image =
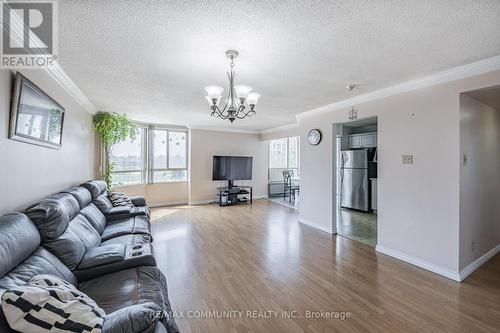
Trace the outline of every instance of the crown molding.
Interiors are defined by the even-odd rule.
[[[248,130],[233,128],[218,127],[202,126],[192,126],[188,125],[186,126],[190,129],[203,130],[209,131],[230,132],[234,133],[251,134],[258,134],[261,132],[253,130]]]
[[[395,85],[358,96],[329,104],[300,113],[295,116],[297,120],[314,116],[345,108],[351,107],[352,105],[364,103],[399,94],[440,84],[465,78],[493,71],[500,70],[500,55],[481,60],[451,69],[418,79]]]
[[[97,113],[97,109],[90,100],[80,89],[69,76],[57,62],[53,64],[55,65],[44,67],[45,71],[52,77],[54,81],[60,85],[70,96],[88,112],[92,114]]]
[[[80,89],[59,64],[56,60],[52,65],[41,68],[47,72],[55,82],[59,84],[71,97],[87,111],[92,114],[96,114],[97,109],[85,94]],[[24,32],[26,29],[24,26],[23,21],[13,11],[11,14],[11,22],[15,22],[13,24],[24,28],[20,29]],[[14,28],[11,32],[11,37],[21,45],[24,41],[24,36],[18,33],[20,31]],[[44,45],[38,37],[33,34],[30,40],[35,46],[40,47]]]
[[[294,122],[296,123],[292,123],[275,127],[263,130],[260,131],[260,134],[264,134],[271,133],[279,131],[287,130],[291,129],[296,128],[299,126],[298,122]]]
[[[97,109],[94,105],[69,76],[57,61],[51,65],[40,68],[46,71],[53,80],[58,84],[79,104],[87,111],[94,115],[97,111]],[[13,24],[24,28],[19,30],[24,32],[25,28],[23,22],[14,12],[12,12],[11,21]],[[24,43],[24,36],[18,33],[19,29],[13,29],[10,36],[20,44]],[[30,41],[36,46],[40,47],[44,45],[41,40],[37,36],[33,34]]]

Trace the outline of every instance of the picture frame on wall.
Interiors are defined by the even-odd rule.
[[[9,139],[37,145],[54,149],[60,149],[62,145],[62,139],[65,110],[61,105],[21,73],[16,73],[12,99],[9,132]]]

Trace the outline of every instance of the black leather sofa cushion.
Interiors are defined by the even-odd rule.
[[[105,228],[107,223],[106,218],[102,213],[95,205],[91,203],[85,207],[81,210],[81,214],[85,216],[86,218],[98,232],[101,235]]]
[[[28,209],[25,213],[32,218],[42,237],[42,244],[63,261],[64,264],[72,270],[75,270],[84,256],[86,250],[100,245],[101,241],[100,235],[84,215],[79,213],[80,209],[78,202],[71,194],[65,193],[60,193],[42,201],[38,204]]]
[[[68,230],[56,239],[52,241],[43,243],[44,247],[45,247],[64,263],[70,270],[75,270],[81,261],[86,251],[85,246],[81,241],[80,237],[72,230]]]
[[[80,185],[84,187],[91,193],[92,201],[99,209],[104,215],[114,206],[110,200],[107,195],[107,186],[105,181],[99,180],[89,181]]]
[[[77,201],[79,205],[80,209],[82,209],[86,206],[91,203],[92,199],[89,191],[85,188],[81,186],[77,186],[73,187],[70,187],[60,192],[64,193],[68,193],[72,195]]]
[[[83,214],[78,214],[75,218],[71,220],[68,227],[66,231],[72,231],[79,236],[80,240],[84,245],[86,249],[90,249],[99,246],[101,243],[101,236],[88,220],[84,216]]]
[[[107,214],[107,212],[114,207],[112,203],[108,197],[107,198],[107,194],[102,194],[92,201],[99,209],[103,214]]]
[[[104,241],[113,238],[129,234],[143,234],[150,235],[151,233],[150,224],[146,217],[140,216],[134,216],[126,219],[115,221],[109,221],[106,227],[101,235],[101,239]]]
[[[154,267],[137,267],[105,275],[97,278],[79,283],[79,289],[93,299],[106,313],[110,313],[124,307],[151,302],[162,305],[167,298],[166,284],[162,275],[158,268]]]
[[[39,203],[27,209],[25,213],[36,225],[40,233],[43,242],[50,242],[60,236],[66,229],[70,220],[74,218],[79,213],[80,209],[78,202],[71,194],[65,193],[60,193],[43,200]]]
[[[19,213],[12,213],[0,217],[0,276],[3,276],[16,266],[20,262],[27,258],[31,253],[37,249],[41,242],[39,232],[26,215]]]
[[[162,310],[169,314],[165,320],[168,332],[178,332],[178,329],[172,316],[172,312],[168,297],[166,280],[163,274],[155,267],[148,266],[129,269],[114,273],[109,274],[80,283],[78,288],[94,300],[107,313],[111,313],[125,307],[152,302],[161,306]]]
[[[40,274],[50,274],[61,278],[76,286],[77,280],[75,275],[56,257],[46,249],[42,247],[38,247],[31,255],[6,274],[0,277],[0,295],[4,291],[20,285],[24,285],[33,277]]]
[[[84,187],[90,192],[92,200],[94,200],[98,198],[101,194],[107,191],[107,186],[105,181],[99,180],[96,180],[92,181],[88,181],[80,185],[80,186]]]
[[[76,284],[76,278],[73,274],[60,260],[47,250],[40,246],[40,236],[36,228],[26,215],[19,213],[12,213],[0,217],[0,295],[6,290],[25,284],[34,276],[40,274],[51,274],[63,278],[73,284]],[[0,332],[5,333],[15,333],[10,328],[0,307]]]

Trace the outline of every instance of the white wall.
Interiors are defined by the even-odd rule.
[[[500,70],[408,92],[356,105],[359,119],[378,116],[378,214],[378,250],[400,258],[452,278],[457,278],[459,270],[459,201],[460,154],[459,97],[461,92],[500,84]],[[299,119],[298,133],[301,137],[301,200],[299,214],[300,221],[325,231],[335,232],[333,190],[336,186],[332,171],[334,163],[333,156],[333,124],[347,122],[349,108],[330,111],[327,106],[321,108],[325,113]],[[307,134],[311,128],[319,128],[323,133],[323,142],[318,146],[312,147],[306,142]],[[414,154],[414,165],[403,165],[400,160],[403,154]],[[266,133],[262,139],[273,138],[272,133]]]
[[[236,184],[244,184],[253,186],[253,192],[254,196],[258,196],[267,195],[267,184],[268,158],[267,143],[260,140],[259,134],[252,134],[192,129],[190,131],[191,154],[190,183],[190,195],[189,200],[192,204],[216,199],[217,187],[227,185],[228,182],[212,181],[212,159],[214,155],[253,156],[253,181],[237,181]]]
[[[167,182],[151,184],[142,184],[123,186],[117,189],[130,196],[144,196],[149,206],[153,207],[158,206],[180,204],[184,204],[188,203],[189,197],[189,181],[183,182]]]
[[[500,244],[500,111],[478,101],[462,93],[460,97],[460,148],[461,156],[466,155],[468,160],[465,165],[461,162],[460,173],[460,271],[464,268]]]
[[[12,89],[14,73],[5,69],[0,71],[0,198],[0,214],[24,209],[27,205],[46,196],[59,191],[70,185],[78,184],[94,177],[93,161],[94,157],[92,124],[91,115],[77,104],[75,100],[70,96],[42,70],[20,71],[65,108],[65,114],[62,143],[62,149],[56,150],[29,144],[8,139],[8,134]]]

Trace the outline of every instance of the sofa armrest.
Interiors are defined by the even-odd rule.
[[[125,260],[125,255],[126,249],[125,245],[121,244],[114,244],[110,245],[104,246],[94,248],[87,250],[82,260],[76,269],[83,270],[88,269],[121,261]]]
[[[84,259],[88,256],[86,255],[76,270],[73,271],[79,282],[85,281],[100,276],[118,271],[141,266],[156,266],[153,247],[151,244],[146,244],[131,246],[126,246],[123,244],[115,244],[98,247],[89,251],[95,253],[102,252],[102,258],[95,256]],[[119,248],[124,250],[116,250],[117,253],[113,253],[113,247]],[[109,257],[105,252],[110,250]]]
[[[132,197],[128,197],[132,202],[133,205],[137,207],[147,206],[146,205],[146,201],[144,197],[140,196],[130,196]]]
[[[105,215],[107,220],[109,221],[113,221],[123,219],[128,217],[131,216],[131,211],[133,207],[131,206],[116,206],[118,207],[113,207],[107,211],[104,215]]]
[[[162,310],[161,306],[151,302],[129,306],[107,314],[102,329],[102,333],[118,333],[141,332],[156,332],[156,326],[161,323],[161,316]]]

